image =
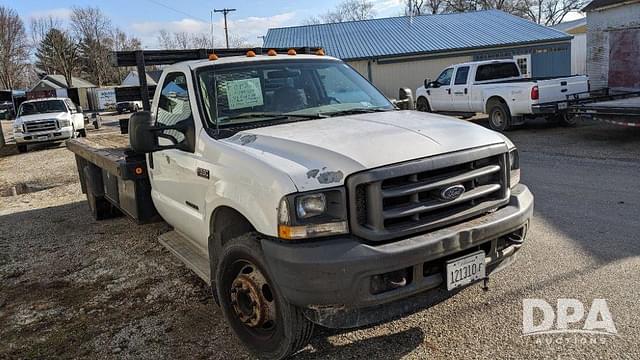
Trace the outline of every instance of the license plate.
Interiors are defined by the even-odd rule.
[[[447,290],[452,290],[479,280],[485,278],[485,256],[484,251],[480,251],[455,259],[446,262],[446,268]]]
[[[38,136],[37,139],[40,140],[47,140],[48,138],[49,137],[45,135],[43,136]]]
[[[558,109],[561,110],[567,109],[568,105],[567,102],[561,102],[559,103],[558,104]]]

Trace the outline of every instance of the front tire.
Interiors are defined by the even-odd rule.
[[[431,109],[427,99],[423,97],[419,97],[416,104],[416,108],[418,111],[427,112],[431,112]]]
[[[269,274],[260,244],[260,236],[256,233],[247,233],[231,240],[223,246],[216,272],[216,289],[223,314],[235,334],[250,352],[262,359],[284,359],[306,346],[312,335],[314,324],[304,317],[302,310],[287,302]]]
[[[17,149],[19,153],[25,153],[29,150],[28,149],[27,145],[17,145]]]
[[[511,116],[510,111],[507,105],[501,102],[494,102],[490,105],[489,112],[489,124],[490,128],[497,131],[502,132],[509,130],[511,126]]]

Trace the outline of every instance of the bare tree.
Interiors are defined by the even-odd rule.
[[[160,47],[164,49],[180,49],[203,48],[214,48],[216,44],[212,44],[210,36],[204,33],[173,32],[169,32],[163,29],[161,29],[157,38]],[[233,42],[230,36],[230,44]]]
[[[71,19],[71,28],[76,38],[80,42],[80,46],[84,70],[91,80],[99,87],[106,83],[114,80],[116,71],[110,66],[109,58],[110,56],[110,51],[113,47],[113,40],[111,37],[111,21],[99,8],[87,7],[84,8],[76,7],[72,9]]]
[[[6,89],[12,89],[19,86],[25,86],[24,81],[19,77],[23,73],[28,62],[29,50],[29,44],[24,25],[22,21],[15,10],[0,5],[0,85]]]
[[[349,21],[364,20],[373,18],[375,16],[374,5],[372,1],[368,0],[344,0],[333,9],[318,17],[310,17],[303,21],[307,24],[334,23]]]
[[[428,14],[438,14],[444,12],[446,8],[447,2],[446,0],[405,0],[405,15],[411,15],[416,16]]]
[[[518,7],[522,16],[540,24],[547,26],[551,26],[562,22],[567,15],[571,12],[579,10],[585,6],[588,0],[520,0]]]

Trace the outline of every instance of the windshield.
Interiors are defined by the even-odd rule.
[[[23,103],[20,107],[18,116],[32,115],[37,114],[47,113],[66,112],[67,110],[62,100],[47,100],[45,101],[27,102]]]
[[[219,68],[211,67],[200,72],[198,78],[204,104],[210,122],[221,127],[250,122],[266,122],[278,117],[299,120],[334,116],[339,114],[390,110],[394,108],[390,101],[354,70],[344,63],[337,61],[325,61],[305,60],[295,61],[287,61],[252,62]]]

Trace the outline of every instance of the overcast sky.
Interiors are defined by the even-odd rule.
[[[243,37],[249,42],[258,45],[262,44],[259,35],[265,35],[268,28],[298,25],[310,16],[320,14],[334,7],[341,0],[326,0],[322,1],[312,0],[269,0],[265,1],[247,0],[238,1],[230,0],[225,1],[167,0],[76,0],[72,1],[62,0],[49,1],[35,0],[0,0],[1,5],[15,9],[22,17],[28,30],[29,19],[51,15],[67,20],[73,6],[98,6],[109,16],[114,24],[123,30],[140,38],[146,48],[157,48],[157,33],[162,29],[173,32],[210,33],[210,11],[214,8],[236,8],[237,10],[229,15],[229,31]],[[403,11],[402,0],[374,0],[376,13],[379,17],[400,15]],[[214,36],[218,42],[223,39],[223,23],[222,14],[214,14]]]

